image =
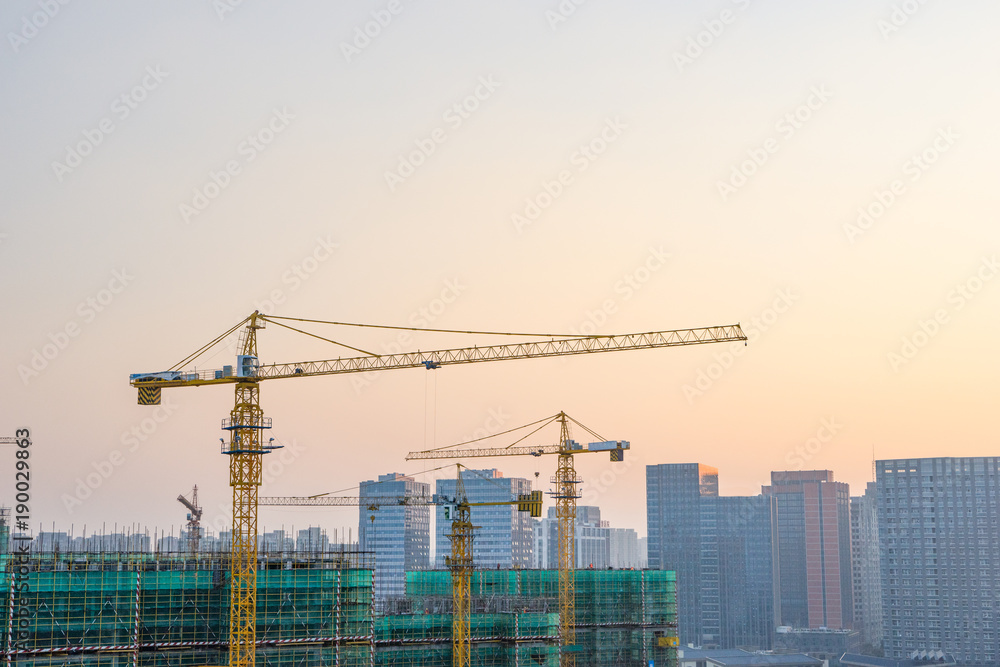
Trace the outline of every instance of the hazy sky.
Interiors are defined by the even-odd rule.
[[[263,383],[262,404],[286,450],[271,457],[265,495],[308,494],[351,487],[378,474],[433,468],[403,461],[406,451],[458,441],[480,429],[502,430],[564,410],[606,437],[632,441],[627,465],[611,468],[604,456],[580,457],[583,478],[603,481],[585,491],[615,525],[645,530],[644,465],[695,461],[719,467],[723,494],[757,493],[772,469],[831,469],[857,493],[871,476],[871,457],[997,454],[995,337],[1000,321],[998,200],[1000,7],[996,2],[724,0],[694,3],[638,1],[372,2],[77,2],[8,0],[0,8],[0,171],[0,277],[5,318],[0,375],[0,432],[32,428],[32,523],[63,528],[109,524],[181,525],[185,511],[174,498],[197,483],[212,527],[228,521],[228,466],[217,445],[233,399],[232,386],[168,390],[161,411],[138,406],[128,373],[166,369],[255,310],[337,321],[487,330],[614,333],[741,323],[752,338],[749,347],[719,345],[424,370]],[[337,357],[340,350],[269,327],[259,335],[264,363]],[[261,510],[261,526],[356,526],[357,511]],[[509,475],[539,475],[545,491],[556,461],[503,459],[491,463]],[[351,345],[382,352],[398,341],[396,332],[333,332]],[[494,341],[425,334],[407,343],[423,349]],[[2,504],[14,502],[14,453],[8,448],[3,468]],[[212,368],[234,361],[225,351],[199,367]]]

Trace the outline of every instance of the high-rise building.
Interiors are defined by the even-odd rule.
[[[430,532],[430,505],[382,506],[373,511],[362,504],[359,508],[359,543],[361,550],[375,553],[375,594],[377,598],[402,596],[405,592],[405,571],[425,569],[429,566]],[[360,494],[361,498],[416,496],[430,497],[430,485],[397,473],[391,473],[386,475],[380,475],[377,481],[370,480],[360,483]]]
[[[678,583],[680,643],[715,648],[739,648],[771,649],[776,624],[774,535],[773,524],[776,502],[768,497],[719,497],[718,492],[718,474],[715,468],[698,464],[664,464],[647,467],[648,562],[650,568],[676,570]]]
[[[709,497],[702,500],[703,548],[702,592],[712,600],[718,600],[717,609],[703,605],[702,631],[705,643],[725,648],[740,648],[767,650],[772,648],[778,612],[776,596],[777,567],[775,526],[776,502],[774,498],[761,495],[750,497]]]
[[[851,498],[851,543],[854,610],[854,626],[859,632],[862,652],[875,653],[882,648],[882,608],[877,517],[877,504],[875,482],[869,482],[864,495]]]
[[[777,499],[777,526],[780,624],[797,628],[820,628],[843,629],[853,627],[853,606],[850,540],[849,485],[834,481],[832,471],[781,471],[771,473],[771,484],[762,487],[762,493]]]
[[[575,527],[575,546],[576,568],[616,569],[641,568],[642,564],[638,550],[638,539],[635,530],[610,527],[608,522],[601,519],[600,508],[593,506],[578,506]],[[546,518],[534,522],[534,548],[532,567],[538,569],[556,569],[558,565],[557,543],[558,535],[558,521],[555,507],[550,507]]]
[[[306,529],[298,531],[295,543],[296,551],[302,551],[323,552],[327,550],[329,546],[329,540],[326,531],[319,527],[311,527]]]
[[[609,566],[616,569],[623,569],[628,568],[643,569],[645,558],[640,555],[638,535],[634,529],[628,528],[613,528],[608,528],[609,532],[610,547]]]
[[[280,529],[264,533],[259,536],[258,543],[258,550],[262,552],[290,552],[295,550],[295,540],[283,529]]]
[[[649,569],[674,570],[677,576],[679,637],[682,644],[702,645],[701,626],[703,604],[707,604],[710,611],[718,605],[717,601],[706,600],[701,591],[702,579],[702,497],[718,497],[718,471],[714,467],[693,463],[646,465],[646,484],[648,551],[648,565]]]
[[[996,666],[1000,660],[1000,524],[1000,457],[938,458],[882,460],[876,463],[877,512],[883,604],[884,651],[887,658],[904,658],[919,650],[940,650],[954,655],[957,663],[964,666]]]
[[[476,568],[530,568],[532,563],[533,543],[533,528],[531,516],[526,512],[518,512],[516,505],[471,507],[471,519],[476,528],[473,539],[473,560]],[[496,469],[481,470],[463,469],[462,478],[467,498],[470,503],[511,501],[531,492],[531,481],[524,478],[506,478]],[[451,543],[447,536],[451,530],[450,522],[445,519],[445,508],[439,505],[435,511],[435,568],[445,568],[445,558],[451,551]],[[457,479],[442,479],[436,481],[436,493],[448,497],[455,497]]]

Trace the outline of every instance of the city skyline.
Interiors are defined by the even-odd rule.
[[[182,523],[174,498],[197,482],[209,523],[229,512],[228,465],[216,446],[234,399],[225,388],[166,389],[160,410],[137,405],[129,374],[164,371],[253,312],[356,323],[500,332],[605,334],[743,323],[750,345],[720,345],[267,383],[260,402],[283,449],[266,457],[264,494],[307,495],[348,488],[391,467],[407,474],[406,451],[456,443],[480,430],[497,432],[565,409],[604,436],[631,440],[633,447],[613,478],[605,461],[580,461],[579,470],[612,525],[642,529],[642,467],[686,460],[691,449],[725,476],[723,494],[750,495],[771,469],[830,469],[855,489],[870,481],[873,458],[944,455],[942,443],[959,443],[964,456],[992,454],[991,390],[1000,365],[989,340],[999,316],[995,119],[1000,101],[988,67],[1000,54],[991,28],[1000,18],[996,2],[920,3],[914,15],[894,16],[895,1],[848,0],[832,5],[725,0],[714,8],[695,3],[584,4],[564,16],[555,3],[408,5],[386,19],[384,3],[233,3],[219,15],[212,3],[94,6],[15,0],[0,6],[2,121],[0,279],[8,318],[0,376],[1,434],[26,426],[34,431],[33,523]],[[508,338],[352,329],[328,333],[337,341],[374,353],[490,343]],[[337,358],[345,349],[272,326],[260,334],[262,362]],[[266,510],[260,520],[271,525],[330,521],[319,514]],[[236,363],[232,347],[197,363],[202,371]],[[537,469],[519,461],[504,472],[531,479]]]

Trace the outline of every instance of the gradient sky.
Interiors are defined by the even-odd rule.
[[[587,490],[613,524],[645,530],[644,465],[695,461],[719,467],[722,494],[753,494],[775,469],[831,469],[857,493],[870,478],[873,458],[996,454],[996,333],[1000,319],[998,199],[1000,6],[994,2],[841,1],[585,2],[564,18],[557,2],[219,2],[99,3],[9,0],[0,7],[0,213],[0,283],[5,316],[0,374],[0,432],[32,427],[32,523],[64,529],[107,524],[181,525],[185,513],[174,497],[198,483],[210,526],[227,520],[227,464],[216,445],[232,402],[231,386],[164,391],[172,409],[140,442],[129,438],[153,413],[137,404],[128,373],[165,369],[278,295],[277,315],[405,326],[431,311],[435,327],[488,330],[622,333],[742,322],[753,340],[746,348],[720,345],[378,374],[366,385],[346,376],[263,384],[261,402],[285,451],[262,495],[309,494],[351,487],[384,472],[432,468],[402,460],[408,450],[460,441],[480,429],[513,427],[564,410],[606,437],[632,441],[628,465],[612,470],[604,457],[580,457],[581,475],[604,483]],[[270,328],[260,333],[264,363],[335,357],[341,352]],[[356,526],[355,511],[261,510],[261,527]],[[443,140],[413,173],[390,187],[385,174],[434,136]],[[546,491],[555,460],[490,462],[511,476],[538,473]],[[528,225],[513,222],[563,172],[563,189]],[[342,340],[384,352],[396,333],[346,331]],[[424,334],[411,343],[423,349],[494,341]],[[6,458],[0,503],[13,503],[13,451]],[[375,12],[387,24],[346,55]],[[479,91],[464,118],[448,111]],[[201,364],[204,369],[232,362],[227,351]],[[203,210],[191,213],[199,193],[215,195]],[[84,490],[88,473],[109,474]],[[239,173],[219,177],[231,161]]]

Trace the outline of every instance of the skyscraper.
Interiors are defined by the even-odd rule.
[[[771,649],[776,623],[774,532],[775,499],[767,497],[718,497],[718,474],[715,468],[698,464],[664,464],[647,467],[648,567],[677,571],[680,639],[682,643],[717,648],[752,647],[762,649]]]
[[[703,591],[710,588],[717,581],[718,615],[717,625],[711,627],[709,610],[703,610],[703,634],[717,636],[715,644],[722,648],[772,649],[777,622],[777,561],[775,557],[776,503],[774,497],[761,496],[747,497],[720,497],[703,499],[703,523],[706,527],[704,541],[710,545],[711,525],[706,514],[713,513],[715,542],[717,554],[717,578],[709,577],[710,569],[706,566],[703,572]]]
[[[379,598],[404,595],[405,589],[405,571],[426,569],[429,564],[430,530],[430,506],[383,506],[373,511],[362,505],[359,509],[359,545],[361,550],[375,552],[375,595]],[[415,496],[430,496],[430,485],[397,473],[391,473],[386,475],[380,475],[377,481],[365,481],[360,484],[360,494],[361,498]]]
[[[648,567],[652,569],[673,570],[677,573],[679,638],[682,644],[702,645],[701,629],[702,604],[717,608],[718,600],[707,600],[701,595],[702,575],[702,497],[718,497],[718,469],[704,465],[692,463],[646,465],[646,483],[648,550]]]
[[[471,519],[476,528],[473,540],[473,559],[476,568],[530,568],[532,563],[533,541],[533,521],[527,512],[518,512],[516,505],[471,507]],[[480,470],[462,469],[462,479],[469,503],[509,501],[531,491],[531,481],[524,478],[506,478],[496,469]],[[435,568],[445,568],[445,558],[451,551],[451,544],[447,536],[452,527],[445,517],[445,508],[440,506],[436,508],[435,543]],[[455,497],[457,479],[443,479],[436,482],[436,493],[449,497]]]
[[[869,482],[864,495],[851,498],[851,540],[853,592],[854,602],[854,627],[859,631],[862,650],[869,653],[882,648],[882,608],[877,519],[877,504],[875,482]]]
[[[876,462],[876,490],[883,605],[884,650],[887,657],[902,658],[917,650],[940,650],[953,654],[958,664],[966,666],[995,666],[1000,658],[997,622],[1000,614],[1000,457],[938,458],[884,460]]]
[[[834,481],[832,471],[781,471],[771,473],[771,485],[762,487],[762,493],[777,499],[777,522],[780,624],[799,628],[851,628],[853,624],[853,602],[851,567],[849,489],[848,484]]]

